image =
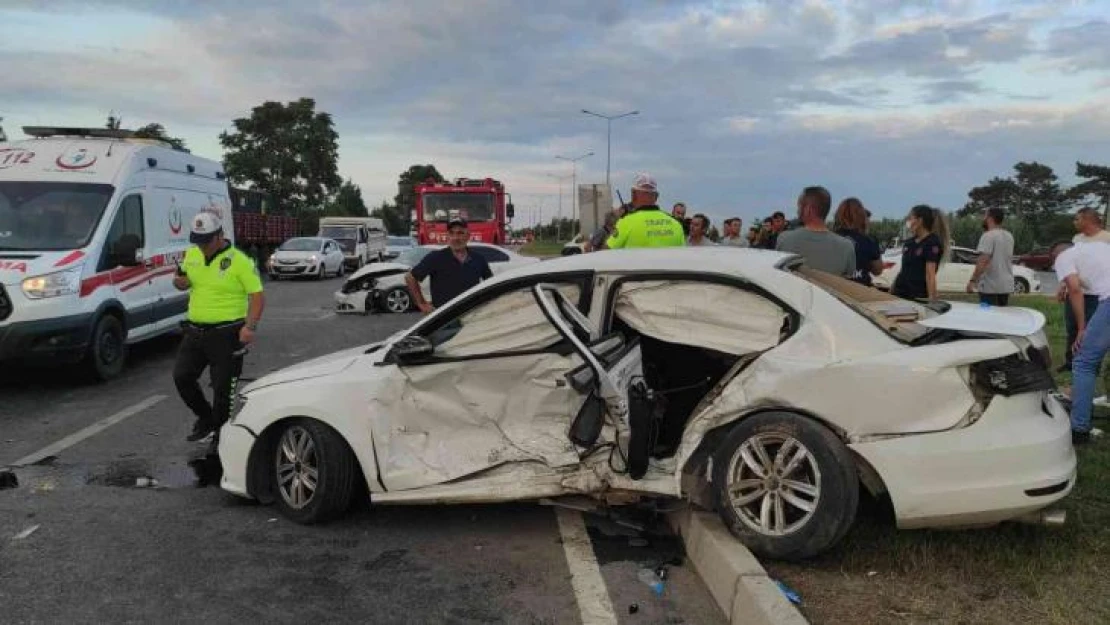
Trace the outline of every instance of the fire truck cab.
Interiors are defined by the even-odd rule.
[[[447,243],[447,225],[450,220],[460,218],[467,221],[471,240],[499,245],[507,241],[507,225],[514,215],[514,208],[510,197],[501,182],[491,178],[477,179],[458,178],[453,182],[438,182],[431,180],[416,185],[415,208],[412,222],[415,226],[415,235],[420,245]]]

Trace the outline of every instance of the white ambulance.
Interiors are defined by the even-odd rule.
[[[171,286],[176,264],[188,246],[190,218],[203,208],[220,213],[228,238],[232,238],[232,217],[226,176],[220,163],[173,149],[160,141],[135,138],[130,130],[24,127],[28,140],[0,144],[0,371],[24,363],[86,362],[97,378],[109,379],[122,371],[129,344],[177,329],[187,308],[187,295]]]

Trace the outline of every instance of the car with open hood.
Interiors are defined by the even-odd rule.
[[[410,248],[402,252],[391,262],[378,263],[364,268],[352,274],[335,294],[337,312],[366,314],[378,312],[401,313],[413,310],[415,306],[404,279],[405,275],[429,253],[446,246],[442,245],[424,245]],[[488,263],[494,275],[522,265],[527,265],[540,261],[536,258],[523,256],[512,251],[495,245],[473,242],[467,244],[471,252],[482,256]],[[426,279],[420,284],[425,299],[430,300],[430,282]]]
[[[373,505],[495,502],[584,495],[613,502],[662,497],[717,511],[737,538],[761,556],[785,559],[807,558],[835,546],[853,524],[861,488],[889,498],[898,526],[906,528],[986,525],[1011,520],[1039,522],[1075,485],[1076,465],[1068,415],[1055,394],[1041,315],[1035,311],[907,301],[809,268],[794,254],[731,248],[681,248],[570,256],[518,268],[485,281],[386,340],[320,358],[264,376],[242,390],[234,416],[219,432],[223,489],[276,506],[285,517],[307,524],[343,514],[354,497],[368,495]]]

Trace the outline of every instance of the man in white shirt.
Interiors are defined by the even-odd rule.
[[[1077,233],[1073,238],[1072,242],[1077,244],[1095,242],[1110,243],[1110,232],[1104,229],[1102,220],[1097,210],[1089,208],[1084,208],[1077,211],[1074,217],[1073,223]],[[1077,329],[1075,316],[1068,302],[1068,296],[1065,283],[1061,280],[1057,294],[1057,299],[1064,303],[1065,324],[1068,346],[1075,342]],[[1088,319],[1092,318],[1098,306],[1098,299],[1093,295],[1085,294],[1086,315]],[[1065,362],[1058,370],[1058,372],[1071,371],[1074,353],[1067,349]],[[1060,249],[1052,250],[1058,254]]]
[[[750,247],[749,241],[741,235],[742,219],[738,217],[734,217],[724,221],[724,232],[720,242],[721,245],[747,248]]]
[[[1077,323],[1077,339],[1068,348],[1074,350],[1071,424],[1074,444],[1089,443],[1092,427],[1091,418],[1097,375],[1103,359],[1110,350],[1110,305],[1105,305],[1105,301],[1110,298],[1110,243],[1095,243],[1079,243],[1065,250],[1056,257],[1054,265],[1059,280],[1066,285],[1069,304]],[[1096,296],[1100,304],[1091,319],[1086,316],[1084,294]]]

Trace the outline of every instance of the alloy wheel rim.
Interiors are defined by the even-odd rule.
[[[387,295],[387,306],[391,312],[405,312],[409,307],[410,303],[408,295],[399,290],[394,290]]]
[[[727,489],[728,503],[743,523],[753,531],[769,536],[785,536],[798,530],[811,520],[816,512],[821,496],[821,473],[814,455],[800,441],[789,435],[778,433],[761,433],[743,442],[730,460],[727,475]]]
[[[278,489],[284,502],[293,509],[303,509],[312,501],[317,490],[319,475],[319,461],[314,441],[308,431],[298,425],[284,431],[277,447],[276,462]]]

